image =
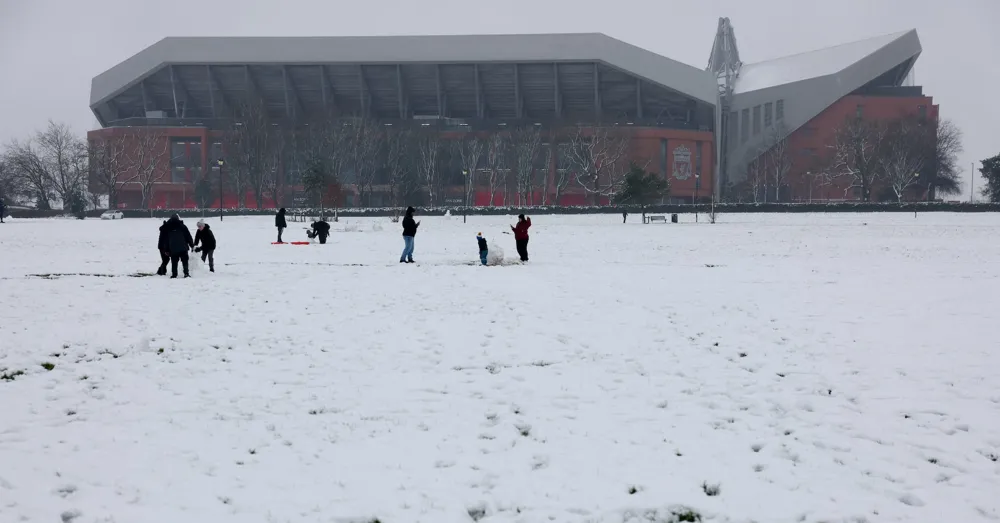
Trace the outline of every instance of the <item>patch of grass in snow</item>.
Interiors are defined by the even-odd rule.
[[[634,495],[643,490],[642,486],[632,485],[627,489],[628,494],[630,495]]]
[[[515,424],[515,427],[522,436],[526,437],[530,436],[532,428],[530,424],[524,424],[518,423],[520,424]]]
[[[257,453],[257,450],[253,448],[252,448],[248,450],[249,454],[254,455]]]
[[[747,357],[748,353],[744,352],[740,352],[739,355],[740,358],[744,358]]]
[[[120,355],[113,352],[107,349],[97,352],[97,355],[110,355],[115,359],[119,358]]]
[[[46,370],[49,371],[53,370],[55,366],[53,363],[49,362],[45,362],[40,365]]]
[[[0,380],[7,381],[12,381],[16,379],[16,378],[25,374],[24,370],[17,370],[13,371],[4,371],[0,376]]]
[[[487,510],[485,504],[479,504],[467,507],[467,512],[471,519],[476,522],[486,517]]]
[[[721,492],[721,484],[709,484],[703,481],[702,488],[706,495],[712,497],[718,496]]]

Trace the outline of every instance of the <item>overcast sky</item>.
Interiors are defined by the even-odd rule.
[[[747,63],[912,28],[917,28],[924,50],[916,66],[916,80],[941,107],[941,116],[952,120],[965,132],[963,199],[968,199],[970,164],[1000,153],[1000,106],[995,99],[1000,81],[1000,36],[993,26],[1000,17],[1000,0],[951,0],[946,7],[936,0],[509,0],[494,1],[472,0],[222,0],[192,1],[94,0],[0,0],[0,105],[0,144],[44,126],[48,118],[66,122],[81,133],[98,126],[88,106],[91,78],[166,36],[256,35],[271,36],[600,32],[697,67],[705,66],[720,15],[732,18],[742,58]]]

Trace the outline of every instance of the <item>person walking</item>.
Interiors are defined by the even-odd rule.
[[[529,239],[528,229],[531,227],[531,222],[530,218],[526,218],[524,214],[520,214],[518,224],[515,226],[511,226],[515,239],[517,251],[522,262],[528,262],[528,254],[527,247]]]
[[[6,214],[6,206],[2,195],[0,195],[0,223],[4,223],[4,218]]]
[[[195,252],[201,252],[201,258],[202,262],[208,261],[210,272],[214,272],[214,251],[217,245],[215,236],[210,227],[204,220],[197,221],[197,230],[194,241]]]
[[[178,261],[182,262],[184,277],[186,278],[190,277],[189,270],[189,262],[188,251],[194,248],[194,242],[189,230],[180,219],[178,214],[174,214],[165,225],[170,256],[171,266],[171,279],[178,278]]]
[[[158,249],[161,259],[161,264],[157,271],[157,275],[163,276],[167,274],[167,265],[170,260],[169,245],[169,241],[167,231],[167,222],[165,219],[159,228]]]
[[[287,228],[287,222],[285,216],[286,211],[285,208],[280,208],[275,218],[275,225],[278,231],[277,242],[278,244],[284,243],[282,240],[282,234],[284,229]]]
[[[400,263],[414,263],[413,257],[414,247],[414,238],[421,223],[414,220],[413,215],[415,211],[413,207],[408,207],[402,222],[403,229],[404,249],[401,255]]]

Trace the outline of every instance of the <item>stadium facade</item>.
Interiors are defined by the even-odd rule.
[[[833,182],[815,188],[812,172],[818,170],[836,130],[848,116],[892,117],[907,114],[936,119],[937,107],[909,80],[922,47],[914,30],[754,64],[742,64],[729,19],[721,19],[707,69],[696,68],[600,34],[362,37],[194,37],[163,39],[93,79],[90,106],[102,127],[87,134],[92,145],[117,136],[155,134],[162,161],[145,164],[155,173],[121,175],[116,207],[195,207],[197,181],[222,189],[224,206],[255,205],[252,193],[238,199],[227,177],[227,136],[237,124],[239,108],[256,104],[274,129],[303,129],[312,122],[366,119],[385,129],[411,128],[416,133],[436,133],[444,143],[532,127],[538,130],[541,142],[531,166],[537,185],[527,191],[485,182],[485,173],[474,173],[471,190],[465,191],[466,173],[456,155],[443,154],[438,161],[442,186],[432,204],[461,204],[468,193],[474,205],[605,203],[614,192],[590,190],[590,181],[573,180],[577,167],[569,150],[605,131],[628,140],[621,162],[633,161],[671,182],[671,201],[687,202],[725,196],[746,182],[747,164],[767,149],[768,140],[788,140],[793,165],[783,186],[774,189],[774,200],[844,199],[848,189]],[[276,186],[260,199],[265,206],[301,203],[302,168],[294,149],[284,148],[275,167]],[[342,171],[343,205],[392,205],[382,180],[377,180],[363,203],[351,171]],[[217,191],[210,205],[218,207]]]

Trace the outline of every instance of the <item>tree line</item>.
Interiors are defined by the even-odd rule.
[[[803,172],[810,191],[837,187],[843,190],[842,198],[864,201],[902,201],[907,191],[915,190],[930,200],[941,194],[959,194],[961,169],[957,157],[963,151],[961,131],[949,120],[930,120],[913,116],[906,116],[887,120],[880,120],[850,117],[835,131],[832,141],[819,150],[793,151],[789,141],[789,134],[781,122],[770,128],[761,147],[748,153],[746,160],[746,179],[733,192],[737,199],[758,202],[777,202],[789,200],[789,175],[794,167]],[[799,194],[797,199],[805,199],[806,194]],[[794,152],[800,153],[800,160],[793,156]]]
[[[373,205],[376,194],[384,195],[380,205],[438,205],[448,203],[472,204],[476,190],[487,194],[489,206],[501,200],[513,205],[557,205],[570,189],[587,196],[589,202],[612,201],[624,190],[632,141],[630,132],[623,128],[582,126],[558,131],[558,135],[533,124],[488,132],[462,131],[443,133],[435,127],[322,114],[291,127],[269,119],[265,106],[247,103],[238,109],[230,127],[221,134],[223,169],[211,164],[194,179],[193,200],[204,209],[218,201],[220,189],[219,170],[224,170],[222,191],[236,198],[238,206],[245,209],[250,194],[259,209],[267,199],[286,201],[288,186],[301,186],[310,204],[340,205],[346,184],[355,187],[359,205]],[[123,185],[138,190],[141,209],[150,207],[158,185],[171,182],[171,143],[164,131],[153,127],[115,127],[88,140],[73,134],[67,125],[49,121],[48,127],[24,140],[11,142],[0,153],[0,195],[10,204],[29,205],[46,210],[73,202],[89,207],[118,206]]]

